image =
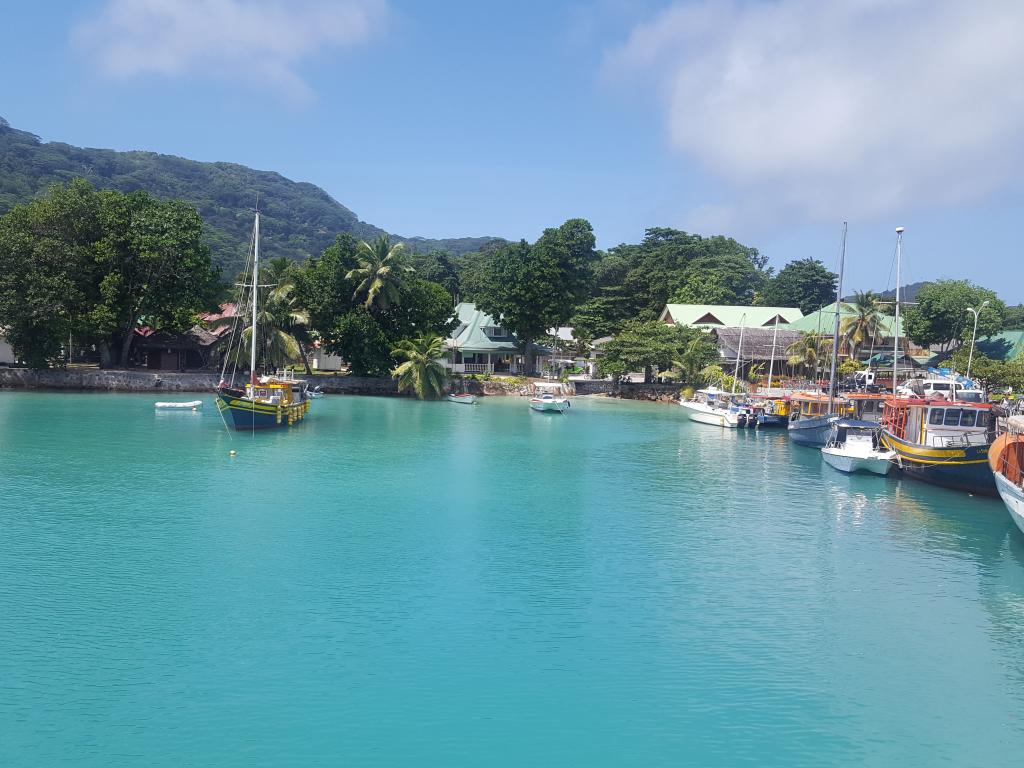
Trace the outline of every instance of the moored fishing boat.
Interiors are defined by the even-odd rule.
[[[991,416],[991,405],[986,403],[952,402],[944,399],[890,398],[886,400],[881,427],[881,438],[883,445],[897,453],[896,464],[905,474],[928,483],[982,495],[996,495],[996,486],[988,461],[989,448],[994,438],[994,426]]]
[[[761,428],[784,428],[788,425],[790,413],[790,399],[787,395],[780,397],[767,397],[759,400],[756,411],[756,427]]]
[[[989,466],[993,472],[997,490],[1012,518],[1019,529],[1024,533],[1024,416],[1017,415],[1007,418],[1007,430],[996,438],[989,450]]]
[[[236,354],[233,348],[237,327],[232,331],[221,379],[216,391],[218,408],[227,425],[237,430],[249,430],[287,427],[303,420],[310,407],[306,382],[294,379],[290,371],[267,376],[259,376],[257,372],[257,354],[259,335],[258,311],[259,301],[259,231],[260,219],[257,211],[253,227],[252,278],[250,293],[251,309],[249,382],[242,387],[234,386],[235,369],[232,370],[230,381],[226,377],[227,365],[236,361]],[[239,333],[239,347],[243,335]]]
[[[867,428],[855,425],[841,419],[834,419],[832,432],[827,443],[821,450],[823,460],[835,469],[845,473],[868,473],[885,476],[892,470],[896,452],[880,448],[876,428]]]

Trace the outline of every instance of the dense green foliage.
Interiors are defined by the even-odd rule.
[[[1013,360],[1005,361],[994,360],[975,350],[971,364],[971,376],[992,389],[1012,387],[1016,393],[1024,391],[1024,358],[1019,357]],[[949,367],[961,373],[966,373],[969,359],[969,344],[962,347],[949,357],[939,364],[943,367]]]
[[[628,320],[655,320],[667,302],[746,304],[754,302],[770,277],[766,258],[755,249],[744,246],[732,239],[720,236],[707,238],[667,228],[647,229],[642,243],[619,245],[602,254],[593,265],[589,296],[575,311],[571,323],[581,337],[593,339],[613,334],[622,329]]]
[[[528,370],[532,370],[531,344],[546,334],[549,329],[563,325],[568,321],[575,307],[585,298],[590,281],[590,268],[596,257],[594,236],[589,222],[572,218],[559,227],[547,229],[532,246],[525,241],[504,246],[493,253],[486,265],[481,292],[476,301],[480,308],[495,317],[500,317],[503,325],[515,333],[523,349]]]
[[[1003,326],[1005,330],[1024,330],[1024,304],[1020,305],[1006,307]]]
[[[360,270],[364,269],[366,248],[347,234],[342,234],[319,258],[311,259],[299,270],[296,279],[299,302],[308,310],[311,324],[328,350],[343,357],[350,365],[353,373],[360,375],[386,375],[395,365],[392,349],[400,342],[424,334],[443,334],[452,328],[452,297],[441,284],[420,278],[416,273],[406,274],[385,308],[379,301],[366,306],[366,294],[356,290],[366,277]]]
[[[629,371],[644,370],[645,382],[650,381],[654,371],[664,372],[675,366],[680,370],[685,383],[698,383],[700,371],[719,359],[718,349],[705,331],[679,326],[672,326],[656,321],[633,320],[627,323],[618,335],[603,346],[600,361],[600,369],[603,375],[620,375]]]
[[[0,324],[18,355],[35,368],[54,362],[70,335],[79,344],[97,344],[104,365],[126,364],[137,325],[145,325],[154,330],[181,331],[195,324],[198,312],[211,307],[218,292],[218,276],[211,267],[209,250],[202,242],[203,222],[193,208],[179,201],[159,201],[144,192],[95,191],[88,183],[79,179],[66,186],[55,186],[48,195],[25,205],[18,205],[0,219]]]
[[[49,186],[81,176],[97,188],[128,192],[143,190],[160,199],[185,201],[197,210],[206,224],[204,240],[212,251],[214,262],[234,274],[245,261],[251,230],[251,211],[259,200],[263,228],[262,247],[266,257],[284,256],[300,261],[324,251],[339,233],[349,233],[358,239],[374,239],[385,231],[359,220],[356,215],[313,184],[292,181],[278,174],[229,163],[207,163],[148,152],[118,152],[110,150],[81,148],[57,142],[42,143],[35,135],[12,128],[0,117],[0,213],[43,194]],[[466,238],[439,240],[395,237],[412,250],[427,252],[437,249],[458,253],[478,250],[495,238]]]
[[[445,354],[445,340],[437,334],[419,334],[414,338],[401,341],[392,348],[392,354],[398,359],[403,361],[392,370],[392,377],[397,379],[400,392],[412,391],[418,399],[438,399],[443,395],[448,376],[447,369],[437,361]]]
[[[797,307],[805,314],[809,314],[835,301],[838,276],[827,269],[821,261],[808,258],[793,261],[786,265],[767,285],[761,303],[768,306]]]
[[[1003,329],[1005,306],[994,292],[964,280],[942,280],[925,285],[918,293],[916,304],[906,308],[903,315],[905,332],[916,343],[922,346],[937,344],[948,345],[955,340],[969,343],[974,327],[974,318],[967,308],[979,309],[984,301],[990,304],[980,311],[976,335],[981,338],[995,334]]]

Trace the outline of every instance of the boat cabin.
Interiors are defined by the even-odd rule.
[[[962,446],[983,446],[990,443],[994,426],[991,416],[991,405],[983,403],[952,402],[941,399],[890,399],[885,401],[883,423],[885,429],[894,436],[908,442],[927,447],[942,448]]]

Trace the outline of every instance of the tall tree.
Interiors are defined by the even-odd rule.
[[[445,354],[445,343],[443,338],[436,334],[420,334],[414,338],[401,341],[392,349],[393,356],[402,361],[392,372],[392,376],[397,379],[400,392],[413,391],[418,399],[437,399],[443,394],[448,375],[447,369],[437,361]]]
[[[603,346],[601,359],[602,369],[627,371],[644,370],[645,382],[650,381],[655,370],[664,371],[676,364],[689,376],[695,376],[696,372],[718,359],[718,351],[705,332],[680,326],[672,326],[656,321],[645,321],[635,320],[627,323],[619,334]]]
[[[353,294],[353,300],[363,299],[364,305],[368,310],[375,307],[385,310],[399,300],[401,287],[405,276],[413,270],[404,262],[404,243],[391,244],[389,236],[382,235],[371,243],[360,241],[357,247],[359,266],[351,270],[346,277],[359,282]]]
[[[862,292],[857,291],[852,306],[854,314],[842,319],[840,331],[852,358],[856,358],[858,352],[864,345],[880,341],[882,336],[882,319],[877,296],[871,291]]]
[[[596,256],[594,249],[595,240],[589,223],[581,219],[570,219],[557,229],[547,229],[532,247],[524,241],[501,248],[494,253],[488,265],[484,288],[477,301],[482,310],[500,319],[503,325],[513,331],[519,339],[528,371],[533,371],[533,342],[552,328],[565,324],[586,295],[591,279],[590,267]]]
[[[196,322],[198,312],[208,308],[217,292],[219,278],[211,266],[209,250],[203,243],[203,222],[195,210],[181,201],[159,201],[144,192],[95,191],[88,183],[77,179],[66,186],[54,187],[47,196],[8,213],[0,231],[0,323],[11,328],[11,337],[22,356],[41,366],[51,359],[55,338],[70,331],[79,343],[97,343],[103,366],[126,365],[137,326],[145,325],[156,330],[183,331]]]
[[[917,295],[915,305],[907,307],[904,313],[904,327],[907,335],[916,343],[922,346],[938,344],[948,349],[952,341],[969,342],[973,331],[974,317],[968,312],[968,308],[979,309],[986,300],[990,303],[979,313],[977,333],[979,339],[998,333],[1002,329],[1005,306],[992,291],[978,286],[966,280],[941,280],[925,285]]]
[[[799,307],[804,314],[809,314],[826,305],[835,301],[838,276],[826,268],[821,261],[809,258],[790,262],[772,279],[766,284],[762,301],[763,305],[774,306]]]

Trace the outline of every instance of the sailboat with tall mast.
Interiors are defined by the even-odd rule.
[[[251,257],[251,283],[249,294],[251,309],[249,380],[243,387],[235,386],[237,358],[242,354],[243,333],[238,334],[238,347],[234,347],[238,323],[233,329],[225,356],[221,379],[216,391],[218,409],[227,424],[237,430],[250,430],[287,427],[303,420],[309,410],[311,401],[305,381],[294,379],[288,372],[262,376],[258,374],[259,317],[260,215],[257,209],[253,227]],[[229,380],[226,376],[229,364],[232,368]],[[242,284],[240,292],[244,295],[246,286]],[[242,307],[246,302],[240,301]]]
[[[818,393],[801,393],[793,396],[788,435],[794,443],[811,447],[822,448],[828,443],[833,423],[837,417],[842,415],[843,400],[837,394],[837,374],[842,306],[842,293],[847,237],[847,222],[844,222],[841,241],[831,359],[829,386],[827,398]],[[863,426],[870,427],[870,423],[857,420],[845,419],[845,423],[854,428]]]

